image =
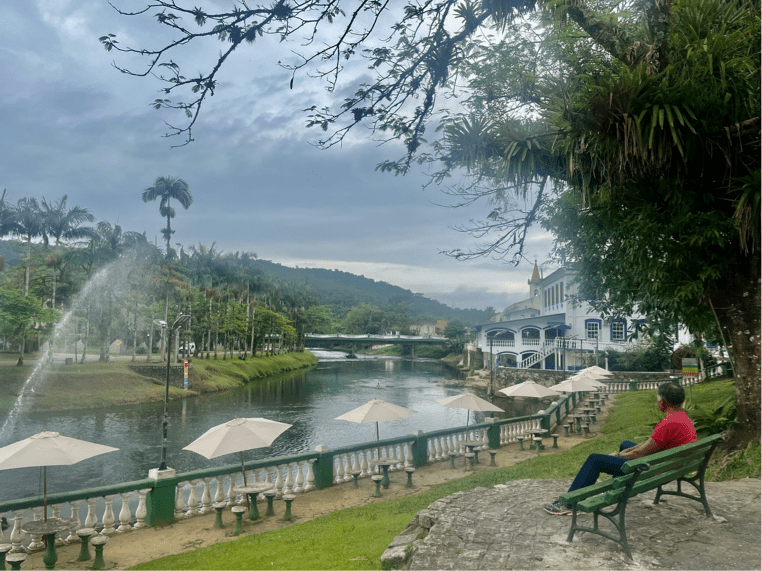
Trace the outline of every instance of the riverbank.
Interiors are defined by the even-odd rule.
[[[147,402],[163,401],[165,385],[130,369],[131,361],[112,360],[106,363],[96,361],[69,365],[54,361],[49,370],[34,385],[34,392],[27,391],[27,399],[23,406],[27,410],[42,412],[129,405]],[[318,359],[308,351],[300,353],[250,358],[246,360],[195,360],[192,380],[188,391],[171,385],[169,395],[170,399],[189,397],[241,387],[252,381],[291,371],[315,367]],[[7,365],[0,368],[0,411],[8,411],[14,407],[26,381],[34,370],[34,365]]]

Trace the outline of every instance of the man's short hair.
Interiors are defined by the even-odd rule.
[[[658,396],[672,406],[679,406],[683,404],[685,400],[685,391],[683,387],[672,382],[668,381],[660,384],[657,390]]]

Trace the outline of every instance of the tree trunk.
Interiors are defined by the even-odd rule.
[[[732,349],[738,425],[729,430],[728,447],[733,448],[744,447],[751,440],[759,441],[761,428],[760,419],[760,372],[760,309],[761,305],[760,286],[760,259],[759,255],[743,256],[737,254],[734,258],[732,267],[709,293],[710,301],[719,321],[727,329],[728,341]]]

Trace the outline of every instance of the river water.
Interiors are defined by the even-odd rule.
[[[169,402],[167,464],[179,473],[211,466],[234,464],[239,460],[235,454],[211,460],[181,449],[209,429],[236,417],[262,417],[294,425],[269,447],[243,453],[246,460],[293,454],[313,450],[319,445],[335,447],[375,440],[375,424],[356,424],[334,418],[375,398],[416,410],[416,414],[403,421],[384,422],[379,424],[380,438],[408,435],[419,429],[425,432],[466,424],[467,410],[443,407],[437,400],[463,392],[461,388],[440,386],[437,382],[455,377],[455,373],[438,361],[379,358],[345,359],[341,353],[314,350],[320,361],[315,368],[254,382],[242,388]],[[48,493],[70,491],[147,478],[149,469],[158,467],[161,451],[162,401],[107,409],[85,409],[55,413],[21,413],[3,445],[20,440],[46,429],[72,437],[117,447],[119,451],[92,458],[71,466],[52,466],[47,469]],[[41,467],[0,471],[0,500],[9,500],[42,493]],[[494,402],[507,412],[494,414],[498,417],[525,415],[542,407],[541,403],[525,402],[513,403],[508,399],[498,399]],[[483,421],[485,413],[471,413],[471,423]]]

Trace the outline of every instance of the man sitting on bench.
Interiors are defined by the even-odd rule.
[[[657,406],[666,416],[656,426],[650,438],[638,445],[631,441],[621,442],[619,452],[608,455],[602,454],[591,454],[580,469],[568,491],[572,491],[595,484],[601,472],[615,476],[624,476],[621,467],[626,461],[642,457],[696,441],[697,435],[692,422],[682,407],[685,400],[684,388],[671,382],[664,382],[657,388]],[[572,509],[561,502],[557,501],[542,507],[549,513],[555,515],[571,515]]]

